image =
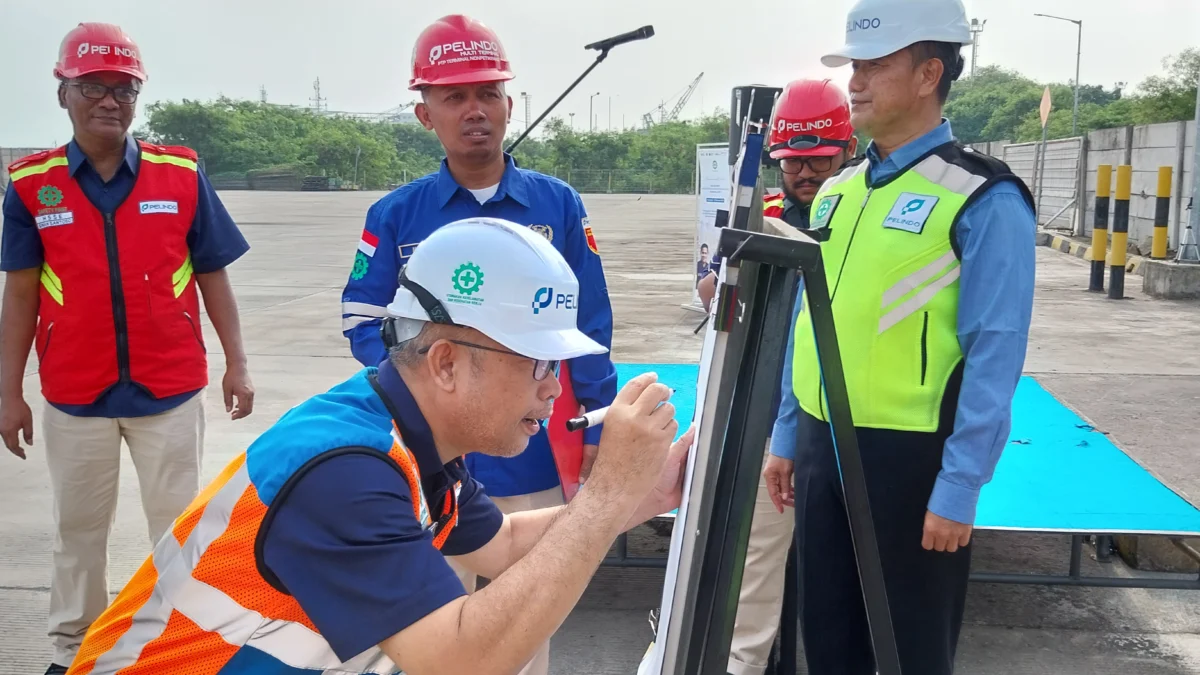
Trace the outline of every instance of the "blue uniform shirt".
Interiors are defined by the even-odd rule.
[[[443,159],[441,170],[396,189],[370,207],[352,272],[342,297],[343,334],[348,338],[355,358],[365,366],[374,366],[385,360],[386,352],[380,333],[380,322],[396,292],[399,272],[418,244],[438,228],[453,221],[476,216],[497,217],[528,226],[546,237],[562,254],[580,282],[578,328],[601,345],[611,348],[612,312],[600,258],[585,234],[587,215],[580,196],[568,185],[558,179],[520,168],[506,155],[506,168],[496,193],[482,205],[470,191],[457,184]],[[468,468],[492,496],[511,496],[551,489],[560,483],[544,427],[520,456],[500,458],[473,453],[467,457]],[[585,409],[594,410],[611,404],[616,395],[616,373],[608,354],[583,356],[569,362],[574,393]],[[584,431],[585,443],[598,444],[601,427],[593,427]]]
[[[388,361],[384,361],[378,371],[378,382],[395,414],[400,434],[415,457],[431,511],[441,513],[441,497],[455,482],[462,481],[458,521],[440,551],[433,546],[432,536],[415,517],[410,486],[399,471],[380,470],[380,459],[360,454],[344,454],[317,462],[271,505],[276,512],[263,538],[263,561],[298,602],[339,658],[347,661],[467,592],[443,556],[463,555],[478,550],[494,538],[502,525],[503,515],[468,472],[461,458],[443,465],[434,443],[431,430],[406,385]]]
[[[1007,180],[989,187],[959,218],[956,233],[962,254],[957,332],[965,360],[962,385],[957,406],[954,431],[945,444],[942,467],[927,507],[935,514],[962,523],[973,524],[980,488],[990,480],[1010,432],[1012,399],[1023,370],[1032,312],[1035,277],[1035,223],[1033,211],[1015,184]],[[795,325],[803,294],[795,302],[782,383],[783,398],[773,432],[771,454],[794,459],[801,416],[792,388],[791,370]],[[893,176],[933,149],[954,139],[949,121],[944,120],[937,128],[893,152],[886,160],[881,160],[873,142],[868,149],[868,180],[874,184]]]
[[[198,170],[199,186],[197,208],[187,239],[196,275],[221,270],[243,255],[250,247],[209,183],[203,171]],[[139,147],[133,137],[127,137],[125,157],[113,178],[106,183],[90,165],[86,157],[73,139],[67,146],[68,169],[89,201],[99,210],[106,213],[115,211],[133,190],[140,161]],[[4,198],[2,240],[0,244],[0,271],[12,271],[40,267],[44,261],[43,247],[35,221],[10,184]],[[174,408],[195,395],[196,391],[158,399],[134,383],[115,384],[91,404],[77,405],[50,404],[62,411],[75,416],[119,418],[152,415]],[[98,279],[97,283],[107,283],[108,279]]]

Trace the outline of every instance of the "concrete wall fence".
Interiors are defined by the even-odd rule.
[[[1172,167],[1172,194],[1168,223],[1169,248],[1174,250],[1189,218],[1188,208],[1191,197],[1193,162],[1196,140],[1196,126],[1193,120],[1092,131],[1086,136],[1047,141],[1042,169],[1038,174],[1040,142],[1014,144],[1006,141],[973,144],[972,148],[1004,160],[1016,174],[1024,180],[1040,203],[1037,222],[1044,228],[1090,237],[1093,226],[1097,166],[1108,163],[1114,167],[1114,192],[1116,167],[1126,163],[1133,167],[1130,207],[1129,242],[1148,255],[1155,211],[1158,169],[1164,166]]]

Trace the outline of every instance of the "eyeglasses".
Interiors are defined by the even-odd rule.
[[[808,157],[789,157],[780,159],[780,170],[786,174],[800,174],[806,165],[815,173],[820,174],[828,171],[832,168],[833,157],[827,156],[810,156]]]
[[[535,359],[513,351],[495,348],[459,340],[446,340],[451,343],[472,348],[529,359],[534,362],[533,377],[535,381],[543,381],[552,371],[557,378],[559,372],[560,360],[549,360]],[[431,346],[419,349],[417,353],[423,355],[428,352]]]
[[[769,148],[770,152],[787,149],[796,150],[809,150],[821,147],[836,147],[844,149],[849,148],[849,141],[824,138],[817,135],[796,135],[784,142],[773,145]],[[780,160],[780,168],[784,173],[793,174],[800,173],[805,165],[809,166],[813,172],[818,173],[829,171],[832,167],[832,157],[788,157]]]
[[[139,92],[136,88],[125,86],[110,87],[101,83],[89,82],[72,82],[67,85],[77,87],[83,97],[92,100],[102,100],[111,92],[115,101],[121,104],[132,104],[136,102]]]

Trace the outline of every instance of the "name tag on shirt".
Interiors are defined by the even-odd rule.
[[[141,214],[178,214],[178,203],[175,201],[144,201],[139,203],[139,210]]]
[[[39,230],[57,226],[73,224],[73,212],[69,211],[43,214],[36,216],[35,219],[36,225]]]
[[[900,195],[883,224],[884,228],[895,229],[920,234],[939,199],[938,197],[904,192]]]

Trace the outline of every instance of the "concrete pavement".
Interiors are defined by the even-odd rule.
[[[1040,247],[1035,323],[1026,368],[1065,402],[1111,434],[1114,441],[1174,489],[1200,501],[1200,465],[1193,459],[1200,430],[1200,304],[1149,300],[1130,287],[1131,299],[1117,303],[1086,293],[1087,263]],[[339,303],[367,208],[380,194],[261,193],[227,192],[221,195],[253,246],[251,252],[231,268],[257,396],[254,415],[238,422],[229,421],[218,393],[223,364],[218,336],[206,325],[213,385],[209,392],[206,480],[290,407],[358,369],[340,332]],[[1161,675],[1200,672],[1200,595],[1194,592],[972,585],[959,668],[968,675],[1050,672],[1067,675],[1114,672]],[[604,261],[615,315],[614,360],[630,362],[696,362],[701,338],[691,333],[701,316],[679,308],[691,298],[694,198],[687,196],[585,196]],[[41,402],[32,358],[24,386],[38,424],[28,461],[0,457],[0,674],[41,674],[50,653],[45,633],[53,507],[40,442]],[[632,673],[650,638],[646,616],[661,594],[662,572],[603,569],[553,642],[553,673]],[[1013,572],[1065,570],[1067,551],[1063,537],[989,532],[979,534],[976,569]],[[126,461],[122,468],[121,495],[111,541],[110,581],[115,594],[150,550],[133,467]],[[1131,575],[1119,561],[1104,566],[1085,558],[1085,573]],[[667,540],[642,531],[635,545],[665,552]]]

